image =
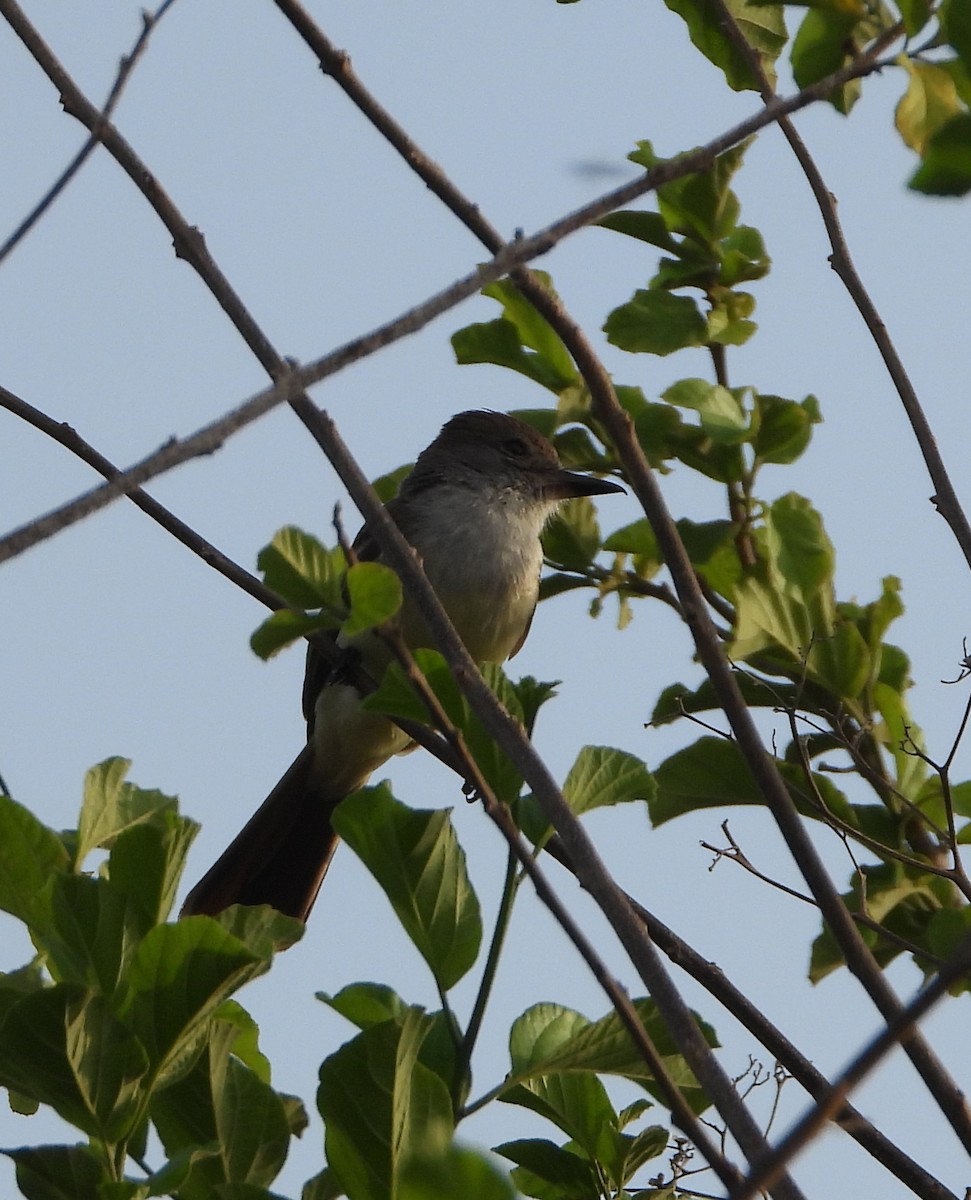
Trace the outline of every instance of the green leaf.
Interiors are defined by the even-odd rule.
[[[342,607],[341,586],[345,568],[344,556],[339,547],[329,551],[314,537],[293,526],[288,526],[278,531],[271,542],[258,553],[257,564],[263,575],[265,583],[297,608],[312,609],[327,607],[338,610]]]
[[[214,1019],[235,1028],[236,1034],[232,1042],[232,1053],[266,1083],[270,1083],[271,1077],[270,1062],[260,1049],[258,1044],[259,1028],[250,1014],[236,1000],[228,1000],[217,1009]]]
[[[389,1021],[367,1028],[325,1060],[321,1067],[317,1103],[325,1124],[325,1146],[329,1166],[350,1200],[384,1200],[397,1194],[400,1179],[408,1159],[442,1155],[452,1132],[453,1116],[447,1088],[437,1076],[418,1061],[418,1053],[429,1024],[419,1010],[408,1010],[401,1021]]]
[[[273,613],[260,624],[251,636],[250,647],[258,657],[266,661],[282,649],[312,633],[333,631],[340,627],[340,617],[331,611],[310,614],[283,609]]]
[[[790,54],[794,78],[799,88],[803,89],[841,69],[851,61],[857,44],[854,38],[861,14],[813,7],[805,14],[793,40]],[[846,116],[860,95],[860,80],[851,80],[832,92],[828,98],[835,109]]]
[[[904,23],[906,32],[909,38],[915,37],[924,27],[930,18],[930,0],[897,0],[897,4]]]
[[[122,832],[134,826],[162,818],[162,814],[177,811],[178,800],[155,790],[144,790],[124,781],[131,764],[129,760],[117,757],[108,759],[88,771],[85,778],[82,806],[79,820],[77,845],[75,855],[75,866],[79,868],[90,851],[98,847],[109,848]]]
[[[116,1020],[103,998],[73,984],[58,984],[26,996],[10,1008],[0,1029],[0,1083],[51,1107],[66,1120],[94,1138],[115,1142],[129,1132],[139,1110],[139,1085],[148,1068],[147,1056],[136,1038]]]
[[[464,854],[456,839],[448,810],[412,810],[396,800],[385,785],[359,790],[343,802],[334,813],[334,827],[369,869],[386,894],[406,932],[431,969],[441,990],[446,992],[467,973],[477,956],[482,934],[479,904],[468,878]]]
[[[204,1197],[270,1197],[264,1189],[279,1172],[287,1152],[290,1136],[307,1128],[306,1114],[297,1100],[274,1092],[263,1078],[239,1059],[240,1052],[246,1053],[249,1033],[245,1023],[240,1025],[238,1006],[225,1006],[211,1023],[204,1044],[187,1071],[153,1095],[152,1118],[170,1160],[168,1168],[174,1175],[163,1194],[173,1191],[189,1200]]]
[[[941,13],[942,32],[949,43],[957,53],[966,71],[971,71],[971,12],[964,0],[944,0]]]
[[[503,317],[513,324],[523,345],[534,351],[563,382],[560,389],[578,380],[578,373],[572,357],[556,331],[510,279],[501,279],[483,287],[483,294],[500,302],[503,307]],[[533,275],[555,299],[556,293],[549,273],[537,270]]]
[[[896,937],[891,939],[872,929],[863,927],[859,930],[880,967],[884,968],[903,952],[900,940],[929,948],[928,928],[933,915],[941,906],[943,900],[953,900],[945,881],[916,872],[898,862],[864,866],[866,899],[861,896],[860,872],[855,872],[851,889],[842,898],[850,912],[864,911]],[[836,945],[828,928],[824,928],[813,944],[809,977],[814,983],[843,963],[842,953]]]
[[[719,10],[711,0],[665,0],[667,7],[682,17],[687,24],[691,41],[701,53],[724,72],[726,80],[733,90],[758,90],[759,83],[746,58],[723,29]],[[782,4],[761,5],[742,0],[727,0],[727,7],[749,44],[760,59],[764,71],[774,87],[776,77],[774,63],[786,41]]]
[[[816,397],[808,397],[800,403],[772,395],[758,394],[756,400],[759,416],[758,429],[752,441],[752,446],[759,463],[790,464],[802,455],[812,437],[812,427],[821,421]]]
[[[268,904],[257,906],[235,905],[223,910],[213,919],[227,932],[259,957],[268,961],[276,953],[290,947],[302,938],[306,927],[302,921],[281,913]]]
[[[971,931],[971,910],[966,907],[961,909],[951,908],[940,910],[933,915],[928,926],[929,948],[940,958],[947,959],[959,950]]]
[[[74,1200],[99,1196],[99,1187],[111,1180],[103,1159],[86,1145],[46,1145],[0,1151],[15,1163],[17,1186],[26,1200]]]
[[[366,1029],[389,1020],[401,1023],[410,1009],[406,1002],[391,989],[374,983],[357,983],[344,988],[334,998],[323,992],[316,993],[318,998],[361,1029]],[[448,1089],[452,1092],[456,1071],[456,1049],[463,1036],[452,1014],[440,1010],[427,1015],[426,1031],[419,1053],[419,1061],[441,1079]]]
[[[964,195],[971,191],[971,113],[961,113],[948,121],[935,132],[927,143],[924,160],[909,182],[909,186],[914,190],[933,195],[954,196]]]
[[[920,729],[910,714],[901,690],[881,680],[873,687],[873,702],[875,708],[882,718],[882,727],[878,726],[875,732],[880,741],[886,746],[894,761],[896,769],[895,789],[903,796],[918,795],[928,773],[928,767],[924,760],[911,752],[909,739],[913,739],[919,746],[923,741]],[[909,686],[909,681],[903,686]]]
[[[707,324],[693,299],[661,290],[641,290],[635,292],[633,299],[610,312],[604,327],[609,342],[624,350],[634,353],[650,353],[663,356],[687,347],[703,345],[707,338]]]
[[[143,1115],[145,1098],[141,1091],[141,1084],[150,1064],[141,1044],[116,1018],[103,997],[95,994],[76,1004],[69,1004],[66,1011],[66,1054],[85,1104],[93,1118],[95,1135],[108,1143],[119,1142],[130,1133],[136,1121]]]
[[[841,688],[861,670],[857,657],[866,650],[861,639],[847,633],[834,641],[837,615],[833,586],[835,555],[818,514],[806,499],[791,493],[774,502],[764,514],[764,525],[760,533],[761,563],[741,579],[733,591],[736,608],[735,639],[728,653],[734,660],[745,660],[769,645],[784,651],[791,665],[807,665],[827,687],[838,681]],[[833,654],[852,657],[834,675]]]
[[[413,468],[414,463],[408,463],[384,474],[372,481],[372,486],[382,503],[386,504],[397,495],[401,484]]]
[[[710,275],[709,283],[714,285],[719,274],[719,262],[724,251],[724,239],[731,239],[738,231],[739,201],[730,188],[731,180],[740,168],[751,138],[716,157],[709,168],[674,180],[661,186],[658,191],[659,208],[669,229],[684,235],[686,240],[679,248],[679,256],[702,267],[706,265]],[[642,150],[649,144],[640,143]]]
[[[711,682],[706,678],[697,688],[692,689],[680,682],[671,685],[663,690],[656,703],[650,719],[650,726],[661,726],[688,714],[721,710],[721,702]],[[735,678],[747,706],[774,708],[780,707],[799,708],[804,688],[774,680],[767,681],[745,672],[737,672]]]
[[[347,986],[333,996],[323,992],[317,992],[316,997],[358,1027],[362,1029],[391,1020],[400,1020],[408,1009],[406,1002],[390,987],[375,983],[355,983]]]
[[[734,805],[761,805],[765,802],[736,743],[719,737],[706,736],[672,755],[658,766],[654,773],[657,789],[656,798],[648,804],[652,823],[656,827],[681,814],[702,809]],[[812,792],[800,765],[776,760],[776,766],[785,781],[797,807],[802,814],[822,819],[826,816],[811,800]],[[825,775],[812,773],[812,784],[822,798],[827,810],[853,826],[857,819],[846,799]]]
[[[196,823],[171,811],[166,811],[150,825],[144,824],[127,829],[116,838],[109,856],[108,867],[111,886],[128,897],[140,917],[142,932],[169,918],[189,849],[200,827]]]
[[[603,1084],[592,1071],[561,1071],[532,1077],[517,1086],[507,1089],[500,1098],[505,1102],[518,1105],[539,1114],[562,1130],[594,1161],[603,1161],[609,1157],[619,1121]]]
[[[738,226],[721,240],[722,264],[719,280],[720,284],[726,287],[733,287],[741,282],[752,281],[764,277],[769,271],[771,264],[761,233],[755,228],[747,226]]]
[[[413,1158],[404,1164],[395,1200],[457,1200],[462,1197],[471,1200],[516,1200],[516,1193],[508,1180],[483,1153],[452,1144],[440,1155],[427,1158]]]
[[[451,340],[457,363],[464,365],[487,363],[504,367],[515,371],[557,394],[570,381],[541,357],[523,346],[515,325],[503,317],[490,322],[472,324],[454,333]]]
[[[346,585],[351,612],[342,625],[342,634],[347,638],[388,621],[399,611],[402,601],[402,589],[400,580],[393,570],[378,562],[359,562],[349,568],[346,575]]]
[[[662,562],[656,536],[647,518],[642,518],[617,530],[604,541],[603,546],[604,550],[631,554],[643,559],[656,562],[659,568]]]
[[[509,1092],[533,1079],[562,1072],[588,1072],[619,1075],[635,1080],[656,1096],[657,1089],[649,1069],[620,1018],[613,1012],[595,1022],[572,1010],[556,1004],[545,1003],[532,1006],[514,1022],[510,1035],[511,1070],[503,1096],[518,1104],[522,1100]],[[654,1002],[646,998],[632,1001],[644,1028],[688,1101],[697,1112],[703,1111],[708,1103],[670,1036]],[[711,1027],[698,1019],[699,1029],[711,1046],[718,1045]]]
[[[185,1050],[200,1027],[235,990],[267,969],[270,955],[258,953],[211,918],[200,916],[186,918],[175,925],[157,926],[148,933],[134,952],[127,978],[128,991],[123,1010],[124,1019],[144,1045],[154,1068],[161,1072]]]
[[[8,796],[0,796],[0,908],[35,929],[43,928],[49,919],[50,901],[45,885],[52,876],[69,869],[70,859],[62,841],[54,832],[45,826],[27,809]]]
[[[516,1163],[519,1169],[513,1171],[512,1176],[518,1188],[532,1196],[562,1197],[562,1200],[586,1200],[600,1194],[599,1180],[593,1163],[583,1157],[544,1139],[523,1139],[505,1143],[495,1147],[496,1152]],[[552,1186],[552,1190],[536,1188],[536,1180]]]
[[[522,374],[557,394],[576,383],[579,377],[572,359],[561,340],[549,324],[510,281],[500,280],[483,288],[483,294],[499,301],[504,309],[502,317],[492,322],[470,325],[452,335],[453,349],[459,364],[490,363],[506,367]],[[542,283],[555,295],[548,274],[536,272]]]
[[[963,110],[952,75],[940,66],[904,58],[903,63],[909,74],[908,88],[896,107],[895,124],[905,143],[922,156],[926,153],[930,139],[950,119]]]
[[[623,210],[609,214],[595,222],[596,225],[615,231],[675,253],[679,252],[680,244],[671,234],[662,216],[659,212]]]
[[[143,930],[122,893],[113,888],[106,879],[79,875],[58,875],[53,878],[51,896],[51,921],[38,943],[47,953],[50,972],[56,981],[78,983],[110,995],[114,992],[123,971]]]
[[[579,815],[597,808],[638,800],[652,800],[657,789],[653,778],[642,760],[627,752],[603,746],[586,746],[580,751],[563,785],[563,794],[573,812]]]
[[[272,1088],[235,1057],[227,1056],[220,1059],[213,1074],[212,1091],[215,1104],[216,1128],[225,1177],[228,1182],[248,1183],[258,1187],[267,1187],[280,1171],[286,1158],[290,1137],[290,1128],[283,1102]]]
[[[672,405],[698,412],[702,428],[707,436],[727,444],[733,444],[746,440],[750,425],[750,418],[743,408],[736,394],[727,388],[695,378],[679,381],[662,393],[662,398]]]
[[[415,661],[449,718],[463,734],[466,744],[490,786],[501,801],[510,802],[520,793],[522,781],[519,773],[468,705],[441,654],[434,650],[419,649],[413,653]],[[429,713],[398,663],[391,663],[385,673],[379,689],[364,700],[363,705],[367,711],[428,723]],[[483,678],[509,714],[524,723],[526,714],[514,687],[496,664],[482,664]]]
[[[527,734],[531,736],[539,711],[544,704],[556,696],[560,681],[543,681],[527,675],[522,677],[512,685],[519,705],[517,716],[526,730]],[[508,711],[512,711],[509,706],[504,704]]]

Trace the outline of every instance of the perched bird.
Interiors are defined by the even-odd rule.
[[[386,508],[417,553],[429,580],[474,660],[501,663],[518,651],[527,635],[537,600],[542,558],[540,533],[563,499],[623,491],[616,483],[563,470],[551,443],[532,427],[508,415],[489,411],[468,411],[451,418],[420,457]],[[266,904],[306,922],[339,839],[330,822],[336,804],[362,785],[385,760],[410,748],[410,738],[388,718],[362,710],[360,692],[310,646],[302,699],[308,739],[305,747],[245,827],[187,897],[182,914],[216,913],[232,904]],[[370,631],[353,639],[365,670],[378,682],[390,656],[387,645]],[[412,648],[431,644],[422,620],[406,594],[399,617],[405,642]],[[379,559],[379,550],[365,525],[353,545],[360,560]]]

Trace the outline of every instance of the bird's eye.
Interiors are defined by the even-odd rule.
[[[511,456],[519,458],[523,457],[528,454],[528,445],[522,438],[515,437],[506,440],[505,445],[505,449]]]

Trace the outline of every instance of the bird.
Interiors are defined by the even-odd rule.
[[[419,457],[386,509],[419,557],[429,581],[474,661],[501,663],[518,653],[529,631],[538,597],[543,554],[539,535],[564,499],[624,491],[613,481],[564,469],[551,442],[533,427],[508,413],[475,409],[454,415]],[[415,747],[407,735],[387,717],[364,710],[355,684],[309,645],[302,699],[308,742],[247,824],[189,893],[180,915],[215,914],[234,904],[266,905],[306,923],[339,840],[330,820],[336,807],[391,757]],[[391,655],[386,642],[370,630],[349,640],[367,674],[379,682]],[[402,637],[411,649],[432,644],[418,610],[406,593],[398,617]],[[380,550],[366,523],[352,545],[358,560],[380,560]]]

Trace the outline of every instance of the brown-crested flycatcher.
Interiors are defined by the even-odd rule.
[[[618,484],[562,469],[552,444],[533,428],[506,414],[475,410],[454,416],[419,458],[387,509],[419,556],[429,581],[474,660],[501,663],[518,651],[526,637],[536,605],[542,559],[540,535],[546,522],[563,499],[622,491]],[[309,647],[302,703],[309,731],[307,745],[246,826],[187,897],[182,914],[215,913],[234,903],[267,905],[306,921],[338,841],[330,820],[336,804],[362,785],[385,760],[410,748],[409,737],[389,719],[362,710],[359,691]],[[353,639],[366,671],[378,682],[389,659],[388,647],[372,632]],[[406,594],[399,617],[405,642],[413,648],[430,644],[422,620]],[[359,559],[378,559],[379,550],[365,525],[353,545]]]

